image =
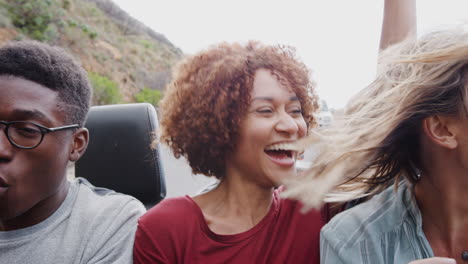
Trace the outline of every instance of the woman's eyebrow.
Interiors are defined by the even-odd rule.
[[[258,100],[263,101],[261,100],[267,101],[271,101],[275,100],[271,97],[254,97],[252,100],[252,102],[256,100]],[[292,101],[299,101],[299,98],[296,96],[291,96],[289,100]]]
[[[257,100],[262,101],[273,101],[273,98],[271,97],[254,97],[253,99],[252,97],[252,102]]]

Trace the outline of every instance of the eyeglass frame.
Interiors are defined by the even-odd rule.
[[[42,142],[46,134],[53,132],[64,130],[67,129],[78,128],[81,126],[78,124],[76,124],[64,126],[49,128],[33,122],[27,121],[12,121],[8,122],[6,121],[0,120],[0,125],[5,125],[5,127],[4,131],[7,138],[10,143],[14,146],[21,149],[33,149],[39,146]],[[11,125],[16,123],[25,123],[32,124],[38,127],[41,132],[41,137],[39,141],[36,145],[31,147],[27,147],[21,146],[14,142],[10,137],[8,130]]]

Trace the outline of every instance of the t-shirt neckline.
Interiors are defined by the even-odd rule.
[[[280,201],[276,191],[273,194],[273,198],[272,203],[267,214],[263,218],[260,222],[250,229],[240,233],[229,235],[218,234],[214,232],[209,228],[201,209],[195,201],[188,195],[185,196],[186,200],[191,204],[198,218],[201,228],[206,235],[213,240],[218,242],[230,244],[242,241],[249,238],[258,232],[266,226],[272,221],[277,214],[279,210]]]

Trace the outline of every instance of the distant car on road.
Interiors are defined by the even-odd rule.
[[[313,165],[313,161],[320,151],[320,146],[316,144],[307,148],[304,154],[304,159],[296,161],[296,168],[300,171],[305,171]],[[333,116],[329,109],[325,100],[319,100],[319,111],[316,115],[318,125],[318,129],[330,126],[334,120]]]
[[[319,111],[316,115],[319,128],[326,127],[332,124],[333,120],[333,116],[329,109],[325,100],[320,100],[319,105]]]

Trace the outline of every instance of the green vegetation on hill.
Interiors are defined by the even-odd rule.
[[[90,79],[95,90],[93,104],[103,104],[129,102],[149,102],[156,105],[162,95],[162,90],[171,78],[171,68],[183,55],[180,49],[176,47],[161,34],[154,31],[130,16],[110,0],[0,0],[0,44],[9,40],[34,39],[63,47],[75,56],[89,73]]]
[[[157,105],[159,101],[162,97],[162,95],[161,91],[148,88],[145,88],[136,94],[135,95],[135,101],[139,103],[143,103],[144,102],[150,103],[154,105]]]
[[[93,100],[93,104],[97,105],[112,104],[116,104],[121,103],[122,97],[118,88],[117,84],[108,78],[100,75],[96,73],[90,72],[89,77],[90,81],[94,89]]]

